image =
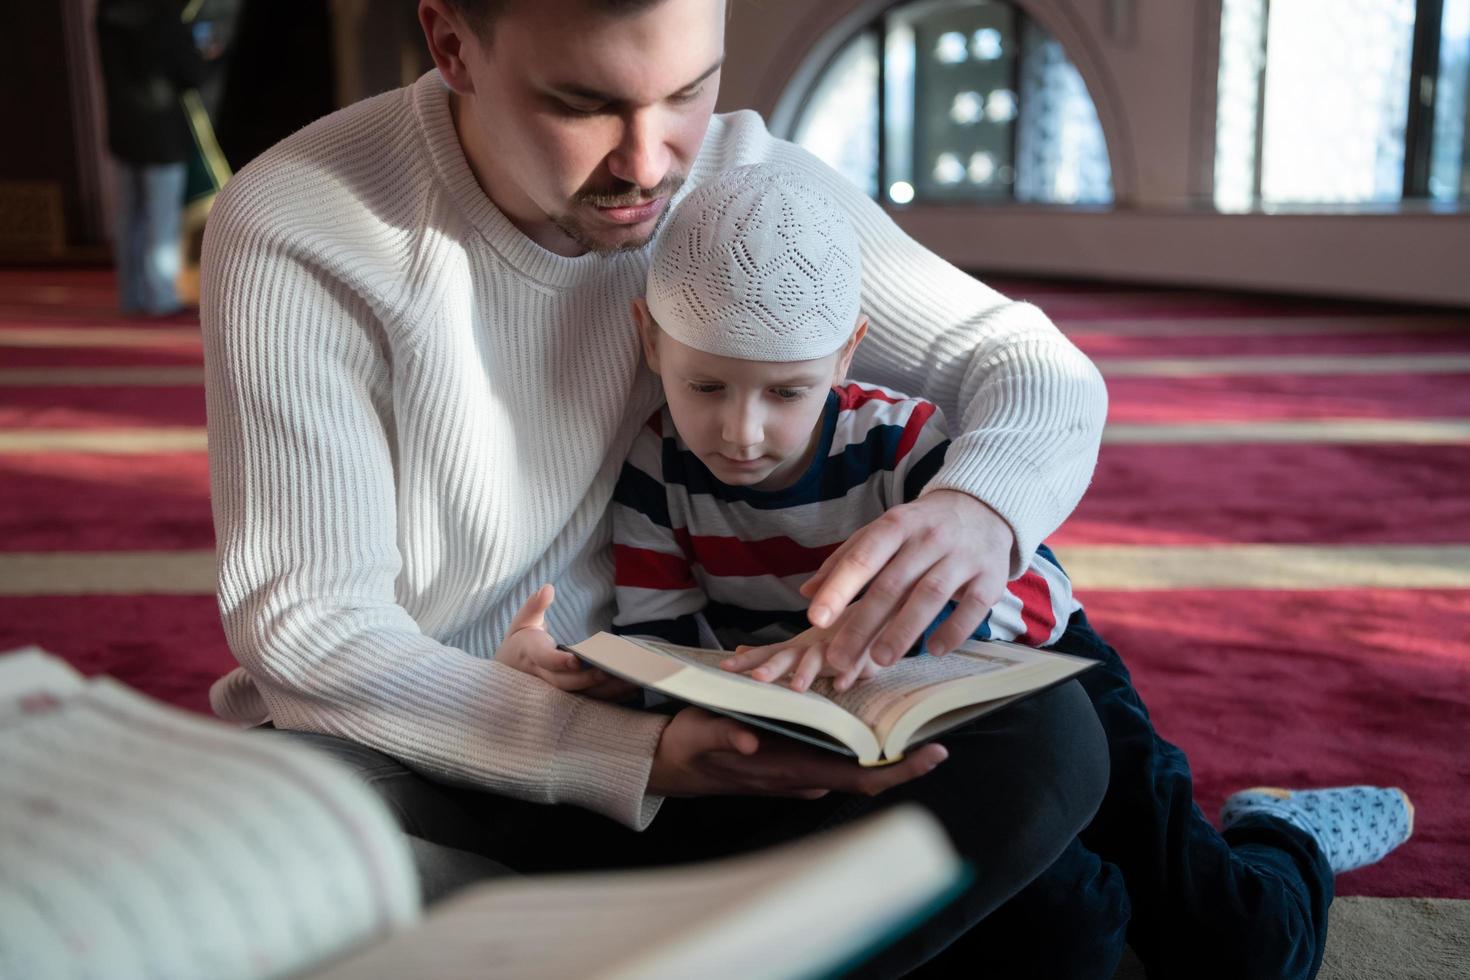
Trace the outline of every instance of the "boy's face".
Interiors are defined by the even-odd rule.
[[[834,353],[814,360],[777,362],[743,360],[705,353],[679,342],[653,326],[644,307],[638,318],[648,363],[661,377],[671,415],[681,438],[721,483],[773,491],[793,484],[806,469],[819,434],[818,427],[830,388],[844,378],[863,325],[848,344]]]

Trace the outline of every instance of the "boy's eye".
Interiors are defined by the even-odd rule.
[[[711,394],[720,391],[724,386],[717,383],[711,383],[689,382],[688,386],[691,391],[700,394]]]
[[[806,394],[806,389],[802,388],[779,387],[771,389],[772,393],[777,397],[783,400],[796,400],[801,398]]]
[[[699,97],[703,89],[702,85],[693,89],[678,93],[670,97],[670,101],[679,104],[689,103],[694,101]]]

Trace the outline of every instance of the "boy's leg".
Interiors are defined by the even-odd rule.
[[[1096,634],[1079,611],[1054,649],[1100,662],[1080,677],[1108,737],[1111,777],[1102,807],[1081,838],[1089,848],[1121,869],[1133,903],[1129,941],[1154,976],[1313,977],[1321,963],[1333,890],[1333,874],[1311,836],[1282,820],[1251,817],[1221,835],[1194,803],[1191,771],[1184,753],[1158,735],[1119,655]]]
[[[1130,900],[1119,868],[1098,858],[1075,837],[1060,858],[1024,889],[941,954],[912,975],[916,978],[944,978],[975,973],[975,964],[985,964],[984,975],[1019,980],[1112,980],[1123,955],[1130,916]]]

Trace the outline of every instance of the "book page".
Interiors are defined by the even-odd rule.
[[[836,692],[829,677],[821,679],[812,687],[841,707],[857,716],[877,732],[881,741],[888,724],[910,704],[922,698],[926,691],[953,680],[995,672],[1016,666],[1019,661],[999,653],[971,653],[951,652],[941,657],[923,655],[904,658],[845,692]]]
[[[7,887],[0,923],[0,977],[252,977],[288,975],[417,919],[420,897],[407,842],[380,800],[358,778],[307,748],[267,734],[246,732],[158,703],[106,677],[59,684],[66,666],[44,654],[0,658],[0,861]]]
[[[914,806],[901,806],[882,814],[778,848],[723,860],[663,869],[498,880],[473,887],[433,909],[423,927],[403,934],[312,975],[313,980],[398,980],[405,977],[494,977],[506,980],[560,980],[564,978],[627,978],[633,980],[760,977],[766,980],[833,975],[881,936],[895,934],[953,886],[961,867],[935,818]]]
[[[824,702],[832,701],[830,686],[819,690],[816,684],[807,692],[797,692],[784,685],[756,680],[743,673],[727,671],[719,666],[722,661],[732,655],[731,651],[695,648],[661,643],[640,638],[638,642],[663,652],[687,664],[715,672],[727,678],[735,679],[764,688],[778,686],[791,694]]]

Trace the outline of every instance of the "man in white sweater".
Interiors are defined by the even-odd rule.
[[[563,693],[492,658],[522,603],[544,581],[558,586],[546,627],[559,639],[577,640],[611,623],[613,586],[607,505],[629,443],[661,398],[657,380],[643,368],[627,305],[644,287],[649,241],[680,190],[729,167],[769,160],[804,170],[851,212],[864,256],[863,308],[872,324],[854,375],[932,397],[963,428],[925,494],[862,531],[817,576],[811,620],[837,626],[831,657],[893,659],[952,597],[959,606],[929,646],[957,646],[1080,498],[1094,466],[1106,402],[1099,374],[1034,307],[1008,301],[909,240],[876,205],[800,149],[770,136],[752,112],[713,116],[726,16],[722,0],[420,0],[420,18],[437,68],[412,86],[356,104],[298,132],[244,169],[217,202],[206,237],[202,304],[221,611],[240,668],[211,691],[217,713],[243,724],[270,724],[352,761],[400,812],[431,896],[503,865],[519,870],[693,860],[802,834],[872,807],[869,797],[919,800],[937,812],[982,873],[966,896],[878,972],[924,960],[1040,872],[1088,820],[1102,794],[1107,760],[1094,714],[1075,684],[1035,699],[887,768],[869,770],[688,708],[670,718]]]

